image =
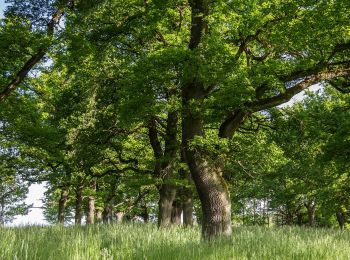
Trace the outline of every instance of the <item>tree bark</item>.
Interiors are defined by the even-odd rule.
[[[210,152],[206,151],[205,147],[198,147],[194,145],[190,145],[196,136],[200,137],[204,137],[204,130],[201,110],[204,96],[204,89],[200,82],[194,80],[183,87],[183,118],[182,123],[183,145],[185,153],[185,159],[188,165],[201,202],[203,215],[202,228],[202,235],[204,239],[211,240],[218,236],[229,236],[232,234],[231,219],[231,203],[227,184],[222,175],[224,165],[225,161],[223,157],[216,157],[213,159],[209,156]]]
[[[154,169],[154,175],[162,180],[164,182],[158,186],[159,198],[158,207],[159,205],[158,216],[158,227],[167,227],[171,225],[171,219],[172,205],[176,195],[176,187],[173,185],[168,183],[173,177],[174,165],[176,158],[178,148],[177,139],[178,112],[172,111],[168,113],[166,127],[165,142],[164,149],[162,148],[161,143],[158,138],[158,132],[155,118],[152,118],[149,123],[148,130],[149,139],[153,150],[156,161]]]
[[[118,223],[122,223],[124,218],[125,214],[124,212],[119,212],[115,213],[115,215],[117,224]]]
[[[224,162],[223,158],[215,158],[216,163],[208,156],[209,152],[202,147],[193,147],[192,142],[196,136],[200,137],[204,137],[203,114],[203,102],[209,90],[203,84],[197,76],[198,65],[193,61],[189,61],[188,65],[191,72],[183,83],[182,92],[182,102],[183,106],[182,113],[182,142],[185,154],[185,159],[188,165],[201,201],[203,215],[202,230],[203,239],[210,240],[218,236],[229,236],[232,234],[231,219],[231,203],[228,188],[226,182],[222,176]],[[207,21],[206,19],[209,13],[207,0],[190,0],[191,14],[191,28],[189,50],[194,51],[199,47],[202,37],[208,30]]]
[[[172,185],[166,184],[162,184],[159,190],[159,203],[158,222],[158,226],[161,227],[167,227],[171,225],[172,208],[173,204],[176,194],[176,188]]]
[[[204,239],[209,240],[219,236],[229,236],[232,234],[231,217],[231,202],[227,185],[221,174],[221,169],[210,166],[208,162],[204,160],[194,160],[194,158],[188,159],[195,184],[198,192],[202,207],[203,218],[202,225],[202,235]],[[191,156],[187,156],[187,158]]]
[[[306,206],[308,214],[308,224],[310,227],[314,227],[315,225],[315,220],[316,204],[314,202],[310,202],[306,204]]]
[[[293,225],[293,221],[294,217],[292,212],[288,211],[287,212],[285,216],[285,221],[286,225],[292,226]]]
[[[96,192],[96,181],[93,181],[91,187],[91,191],[93,194],[90,194],[88,197],[88,206],[87,221],[87,225],[91,225],[94,224],[95,210],[95,195],[94,193]]]
[[[182,202],[183,208],[183,225],[186,227],[192,227],[193,225],[193,205],[194,207],[193,200],[193,194],[191,189],[186,187],[184,187],[183,190],[183,204]]]
[[[64,224],[65,218],[65,213],[66,205],[68,198],[69,191],[68,190],[68,186],[63,186],[61,189],[61,193],[59,201],[58,214],[58,223],[60,224]]]
[[[172,207],[171,219],[171,223],[174,225],[181,225],[182,223],[182,219],[181,219],[183,207],[182,203],[180,198],[176,200],[174,200]]]
[[[149,221],[149,214],[147,205],[142,205],[142,210],[143,208],[141,216],[143,218],[144,222],[144,223],[148,223]]]
[[[103,221],[102,212],[100,209],[97,209],[96,212],[96,223],[101,223]]]
[[[102,213],[102,219],[104,224],[110,224],[112,220],[111,217],[112,213],[110,208],[107,204],[104,208],[103,212]]]
[[[75,225],[80,225],[82,224],[83,208],[83,186],[80,180],[79,179],[76,189],[76,197],[75,214]]]
[[[336,212],[336,217],[340,228],[342,231],[345,227],[345,214],[344,212],[340,210],[341,211]]]

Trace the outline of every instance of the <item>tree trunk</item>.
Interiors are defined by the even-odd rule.
[[[202,230],[202,235],[205,240],[211,240],[218,236],[224,236],[228,237],[232,234],[231,217],[231,203],[227,184],[222,175],[222,172],[225,161],[223,157],[214,156],[210,156],[210,152],[206,150],[203,146],[196,147],[192,142],[196,136],[200,137],[204,137],[204,130],[201,109],[202,104],[201,99],[204,95],[202,86],[197,82],[193,82],[183,89],[183,118],[182,123],[183,145],[185,153],[185,159],[188,165],[200,199],[203,213]]]
[[[293,225],[293,221],[294,217],[292,212],[288,211],[287,212],[285,216],[285,221],[286,225],[292,226]]]
[[[125,214],[124,212],[119,212],[115,213],[115,215],[117,224],[118,223],[122,223],[124,218]]]
[[[301,212],[297,212],[299,213],[296,213],[297,220],[297,224],[298,226],[302,226],[303,224],[303,213]]]
[[[148,134],[151,145],[154,153],[154,157],[156,161],[154,171],[154,175],[162,179],[163,183],[158,186],[159,195],[159,199],[158,224],[159,227],[168,227],[171,223],[171,217],[172,205],[175,198],[176,192],[176,186],[166,183],[173,178],[173,168],[177,153],[178,148],[177,139],[177,132],[178,114],[176,111],[168,112],[166,127],[166,132],[164,140],[164,150],[158,137],[158,133],[157,124],[155,118],[151,119],[148,126]]]
[[[0,226],[3,226],[5,223],[5,215],[4,217],[5,211],[4,213],[5,209],[5,204],[4,199],[1,199],[0,204]]]
[[[209,167],[207,161],[203,161],[196,165],[189,163],[192,167],[192,172],[202,206],[203,217],[202,226],[202,235],[204,239],[211,240],[218,236],[229,236],[232,234],[231,217],[231,202],[227,185],[221,174],[219,169]]]
[[[226,182],[222,176],[222,172],[224,164],[224,158],[220,158],[216,155],[210,157],[210,152],[205,147],[205,145],[197,145],[192,143],[196,137],[204,137],[204,128],[203,123],[204,109],[203,111],[205,97],[210,93],[211,86],[205,86],[197,74],[198,68],[198,60],[191,60],[187,63],[188,68],[186,72],[190,72],[185,75],[182,90],[182,143],[184,150],[185,159],[188,165],[198,193],[201,203],[203,215],[202,230],[203,239],[210,240],[218,236],[229,236],[232,234],[231,219],[231,203],[228,188]],[[208,32],[207,18],[209,11],[209,0],[194,0],[190,1],[191,15],[191,25],[190,40],[188,48],[196,54],[195,50],[199,47],[203,36]]]
[[[171,225],[172,207],[176,194],[176,188],[172,185],[166,184],[162,184],[160,188],[159,189],[159,203],[158,222],[158,226],[161,227],[167,227]]]
[[[97,209],[96,212],[96,223],[101,223],[103,221],[102,212],[100,209]]]
[[[83,186],[81,182],[79,181],[78,180],[78,184],[76,188],[76,197],[75,214],[75,225],[81,225],[82,221],[83,211]]]
[[[63,186],[61,189],[61,193],[59,201],[58,212],[58,223],[60,224],[64,224],[65,217],[65,213],[66,205],[68,199],[68,195],[69,191],[68,190],[68,186]]]
[[[96,185],[96,181],[93,181],[91,187],[91,192],[94,194],[90,194],[88,197],[88,208],[87,221],[87,225],[91,225],[94,224],[95,210],[95,199]]]
[[[103,211],[102,214],[103,223],[106,224],[112,223],[111,222],[111,210],[109,206],[105,206]]]
[[[183,223],[185,227],[192,227],[193,225],[193,205],[194,207],[193,200],[193,194],[191,189],[189,188],[184,187],[183,190],[183,204],[182,202],[183,208]]]
[[[337,213],[336,211],[336,217],[340,228],[342,231],[345,227],[345,213],[342,211],[338,211]]]
[[[316,208],[316,204],[312,202],[310,202],[306,204],[306,206],[308,214],[308,224],[310,227],[314,227],[315,225],[315,216]]]
[[[142,208],[143,209],[142,212],[141,217],[143,218],[144,222],[144,223],[148,223],[149,221],[149,214],[147,205],[143,205]]]
[[[180,199],[173,201],[171,217],[171,223],[174,225],[181,225],[182,220],[181,222],[182,209],[183,207]]]

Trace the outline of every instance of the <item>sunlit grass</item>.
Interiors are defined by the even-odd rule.
[[[42,227],[0,228],[0,259],[41,259],[45,260],[52,259],[82,259],[86,260],[91,259],[179,259],[291,259],[350,259],[350,232],[330,229],[286,228],[276,228],[272,229],[255,227],[245,227],[235,228],[231,241],[220,241],[210,244],[200,241],[200,232],[198,228],[189,229],[175,228],[164,230],[159,230],[153,225],[133,225],[103,225],[91,227]]]

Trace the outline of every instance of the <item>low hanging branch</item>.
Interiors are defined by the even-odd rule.
[[[40,62],[45,55],[49,46],[42,46],[23,66],[17,73],[9,84],[6,85],[0,93],[0,103],[7,98],[21,83],[35,65]],[[47,34],[50,39],[52,39],[54,34],[54,30],[55,26],[59,23],[64,14],[64,10],[59,8],[53,14],[51,19],[47,25]],[[68,1],[66,6],[72,6],[72,1]]]

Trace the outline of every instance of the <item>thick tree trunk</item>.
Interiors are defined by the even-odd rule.
[[[193,82],[184,88],[183,93],[183,117],[182,124],[183,144],[185,152],[185,159],[188,165],[200,199],[203,213],[202,230],[203,239],[210,240],[218,236],[229,236],[232,234],[231,217],[231,203],[227,184],[222,175],[223,166],[225,162],[223,157],[214,156],[210,157],[210,152],[205,150],[204,146],[196,147],[190,144],[196,136],[200,137],[204,137],[204,130],[201,109],[202,102],[201,100],[204,96],[203,86],[197,82]]]
[[[204,99],[210,92],[211,86],[205,86],[197,74],[198,66],[197,61],[188,61],[188,71],[192,74],[188,74],[182,88],[182,102],[183,106],[182,113],[182,142],[185,153],[185,159],[188,165],[198,193],[201,202],[203,215],[202,230],[203,239],[210,240],[218,236],[229,236],[232,234],[231,219],[231,203],[228,188],[226,182],[222,176],[222,172],[224,164],[224,158],[211,157],[210,152],[204,148],[206,147],[193,145],[192,142],[196,137],[204,137],[203,114],[204,116],[203,105]],[[189,50],[194,51],[200,46],[202,36],[208,32],[207,18],[209,11],[209,0],[194,0],[190,1],[191,13],[191,30],[190,35]]]
[[[61,193],[59,201],[58,212],[58,223],[60,224],[64,224],[65,217],[65,213],[66,205],[68,199],[68,195],[69,191],[68,190],[68,186],[63,186],[61,189]]]
[[[210,167],[206,161],[203,161],[198,164],[195,164],[189,160],[193,177],[199,196],[202,206],[203,217],[202,226],[202,235],[204,239],[211,240],[218,236],[229,236],[232,234],[231,217],[231,202],[227,185],[221,174],[220,169]]]
[[[87,225],[91,225],[94,224],[95,210],[95,195],[94,193],[96,192],[96,181],[93,181],[92,185],[91,186],[91,191],[93,194],[90,194],[88,197],[88,204],[87,221]]]
[[[173,201],[173,203],[171,217],[171,223],[174,225],[180,225],[182,224],[182,220],[181,215],[182,217],[182,210],[183,208],[182,203],[180,199]]]
[[[172,185],[166,184],[162,184],[159,189],[159,203],[158,222],[158,226],[161,227],[167,227],[171,225],[172,207],[176,194],[176,188]]]
[[[76,197],[75,214],[75,225],[81,225],[82,221],[83,211],[83,186],[79,181],[78,184],[76,188]]]

